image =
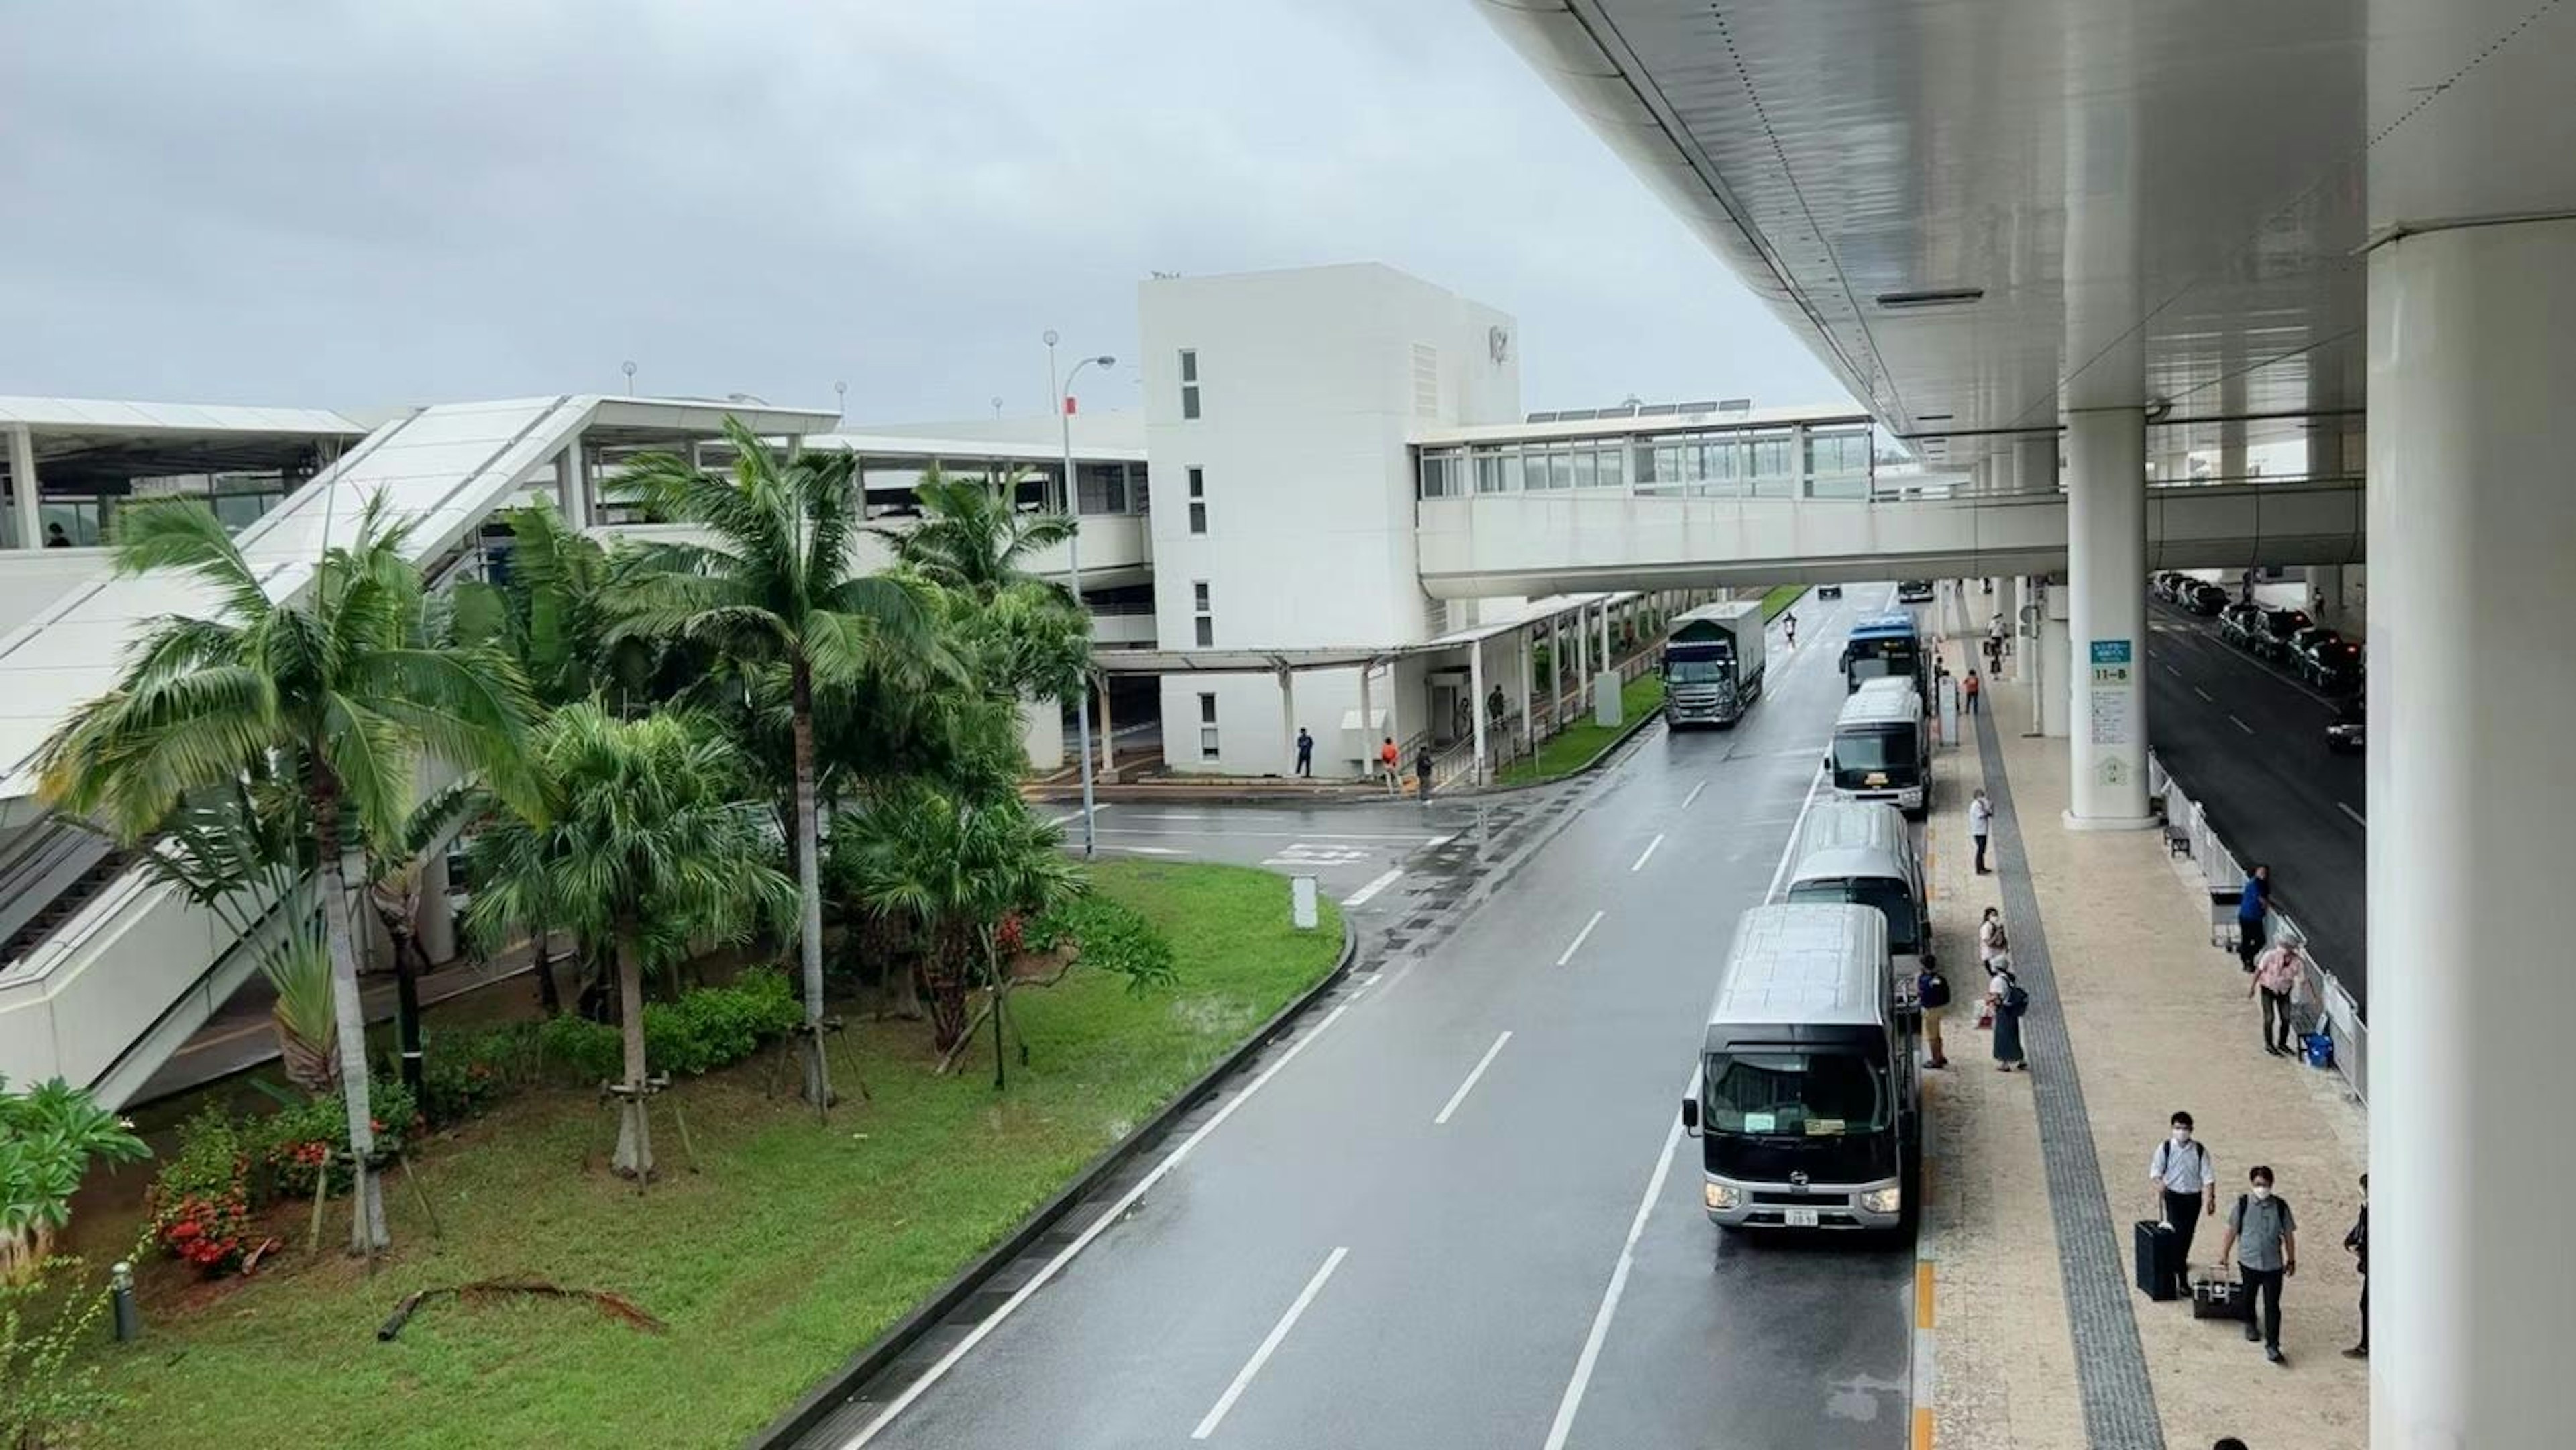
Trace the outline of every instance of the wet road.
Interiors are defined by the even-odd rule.
[[[1801,650],[1774,656],[1768,697],[1736,731],[1676,736],[1653,726],[1608,773],[1567,787],[1492,800],[1338,809],[1102,812],[1102,841],[1221,860],[1304,861],[1337,897],[1359,896],[1366,969],[1219,1097],[1074,1216],[806,1443],[842,1447],[1418,1447],[1896,1447],[1906,1443],[1911,1253],[1885,1244],[1723,1241],[1701,1215],[1695,1146],[1673,1127],[1733,917],[1768,891],[1844,692],[1833,664],[1846,623],[1887,599],[1886,586],[1854,586],[1843,603],[1808,602]]]
[[[2363,1010],[2367,1005],[2365,757],[2330,753],[2323,732],[2336,710],[2330,698],[2218,637],[2216,624],[2159,602],[2151,605],[2149,739],[2170,772],[2204,805],[2217,829],[2241,857],[2270,862],[2279,902],[2307,934],[2316,959],[2332,968]]]

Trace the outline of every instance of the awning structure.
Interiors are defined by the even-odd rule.
[[[1553,616],[1604,603],[1619,603],[1643,597],[1633,592],[1564,594],[1529,601],[1515,619],[1449,632],[1426,642],[1373,647],[1150,649],[1108,649],[1094,651],[1095,670],[1106,675],[1226,674],[1270,674],[1370,666],[1405,657],[1448,652],[1531,627]]]
[[[314,467],[323,454],[354,442],[370,429],[339,413],[318,409],[144,402],[0,395],[0,435],[24,428],[38,476],[61,487],[166,475]]]

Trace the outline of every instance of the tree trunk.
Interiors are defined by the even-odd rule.
[[[363,1006],[357,981],[353,913],[358,909],[349,887],[352,860],[360,854],[346,849],[342,836],[338,782],[318,747],[307,751],[314,777],[310,786],[312,812],[318,839],[327,946],[331,963],[334,1011],[351,1148],[355,1157],[351,1252],[367,1254],[390,1247],[379,1181],[368,1165],[375,1148],[366,1057]],[[363,879],[363,860],[356,879]]]
[[[1006,971],[999,960],[993,929],[987,927],[979,929],[978,935],[992,994],[992,1028],[994,1044],[995,1076],[994,1086],[998,1092],[1006,1087],[1005,1025],[1009,984]]]
[[[623,1053],[623,1075],[629,1093],[622,1105],[620,1130],[614,1161],[615,1171],[624,1176],[648,1180],[654,1170],[645,1087],[647,1072],[640,963],[631,927],[621,931],[615,951]]]
[[[791,664],[793,757],[796,822],[794,840],[800,898],[800,951],[808,1031],[803,1093],[806,1102],[827,1106],[833,1101],[821,1031],[824,1006],[819,840],[815,795],[816,776],[810,667],[801,655]]]
[[[425,1105],[425,1070],[417,976],[410,953],[405,950],[407,933],[396,933],[393,951],[397,993],[397,1032],[401,1078],[416,1104]]]
[[[536,981],[541,1011],[549,1018],[561,1015],[563,1007],[559,989],[553,973],[550,949],[550,928],[542,922],[536,924],[531,942],[532,968]]]

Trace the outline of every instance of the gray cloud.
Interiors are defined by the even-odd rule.
[[[1110,6],[971,0],[821,6],[764,0],[398,5],[35,0],[11,7],[12,44],[0,56],[0,317],[0,391],[357,406],[621,386],[618,362],[635,358],[644,388],[829,404],[833,380],[848,380],[853,418],[971,417],[998,393],[1017,412],[1043,407],[1042,329],[1055,326],[1077,347],[1133,353],[1135,282],[1152,270],[1198,273],[1380,259],[1519,314],[1532,407],[1727,393],[1786,403],[1840,397],[1828,377],[1459,0],[1136,0]],[[1124,368],[1098,405],[1133,399]]]

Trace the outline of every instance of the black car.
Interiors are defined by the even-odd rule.
[[[1935,594],[1933,581],[1927,579],[1901,580],[1896,588],[1896,600],[1901,603],[1922,603],[1931,601]]]
[[[2341,638],[2340,632],[2331,627],[2320,625],[2312,625],[2295,633],[2287,640],[2286,661],[2295,670],[2307,651],[2314,645]]]
[[[2358,689],[2364,680],[2365,660],[2362,646],[2356,641],[2323,630],[2329,637],[2312,640],[2295,655],[2295,667],[2302,678],[2320,690],[2336,693]]]
[[[1818,585],[1814,591],[1818,599],[1840,599],[1843,595],[1843,586],[1839,584]]]
[[[2344,702],[2326,728],[2326,744],[2329,751],[2336,753],[2362,753],[2365,749],[2366,710],[2363,699],[2355,698]]]
[[[2197,582],[2189,576],[2178,571],[2162,571],[2153,576],[2151,591],[2154,597],[2171,602],[2178,602],[2189,587]]]
[[[2192,581],[2177,595],[2177,602],[2190,613],[2204,617],[2216,617],[2229,601],[2227,590],[2206,581]]]
[[[2253,631],[2262,612],[2258,605],[2240,601],[2223,605],[2219,613],[2221,638],[2226,642],[2250,648],[2253,641]]]
[[[2291,639],[2302,631],[2312,628],[2314,622],[2306,611],[2298,609],[2267,609],[2260,612],[2253,623],[2249,643],[2255,653],[2267,659],[2287,661]]]

